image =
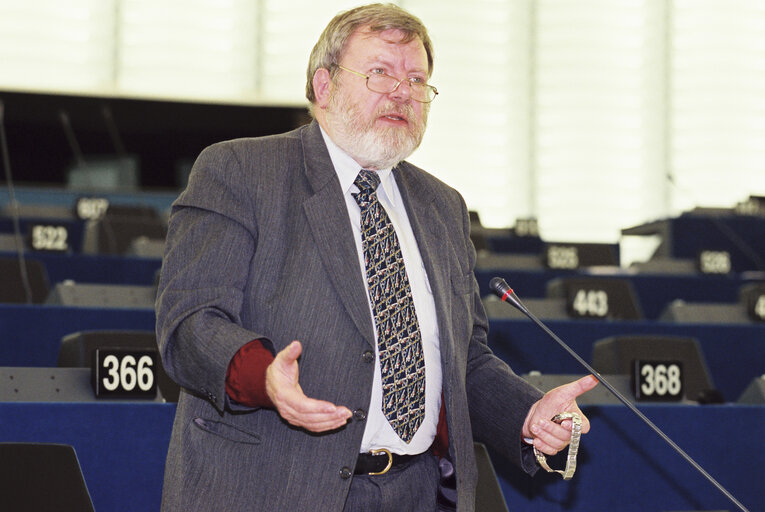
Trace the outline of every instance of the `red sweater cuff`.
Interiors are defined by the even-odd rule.
[[[449,441],[448,426],[446,416],[446,407],[443,393],[442,391],[441,400],[441,405],[439,413],[439,422],[438,420],[437,430],[433,445],[433,453],[438,457],[446,457],[448,454]]]
[[[226,391],[229,397],[236,402],[248,407],[274,407],[266,392],[266,369],[274,359],[274,355],[266,348],[260,340],[256,339],[241,347],[229,363],[226,378]]]

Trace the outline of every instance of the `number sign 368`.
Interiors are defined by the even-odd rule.
[[[684,393],[682,363],[678,361],[639,361],[634,362],[633,373],[633,391],[637,400],[662,401],[678,401],[682,400]]]

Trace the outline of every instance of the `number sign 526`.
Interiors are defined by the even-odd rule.
[[[637,400],[656,401],[681,401],[684,395],[682,362],[678,361],[642,361],[638,360],[634,362],[633,373],[633,391]]]
[[[146,398],[153,399],[156,395],[156,382],[155,373],[157,354],[156,350],[144,350],[113,348],[96,348],[95,362],[92,370],[94,389],[97,397],[117,397]]]

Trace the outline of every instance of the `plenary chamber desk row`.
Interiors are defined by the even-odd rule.
[[[693,338],[697,341],[714,387],[726,402],[735,402],[755,378],[765,375],[765,324],[750,325],[682,324],[651,321],[600,321],[578,320],[551,320],[544,323],[589,364],[593,364],[593,346],[597,341],[620,336],[659,336]],[[519,374],[538,372],[545,374],[579,374],[587,371],[535,324],[530,319],[490,319],[489,346]]]
[[[498,457],[492,459],[502,491],[510,509],[531,512],[578,512],[609,511],[630,512],[696,510],[735,510],[726,498],[622,405],[583,406],[591,422],[592,431],[582,438],[576,473],[572,480],[564,481],[556,474],[540,473],[532,479]],[[165,461],[176,404],[155,402],[97,402],[76,403],[0,402],[0,441],[9,442],[61,443],[74,446],[96,511],[126,512],[159,510]],[[643,405],[639,408],[751,511],[765,510],[765,494],[762,489],[763,471],[758,461],[765,459],[765,443],[761,442],[765,424],[765,407],[740,405]]]
[[[572,511],[617,510],[621,511],[734,510],[723,496],[626,409],[619,405],[583,405],[592,422],[592,433],[583,438],[577,473],[572,481],[564,482],[556,475],[541,474],[531,479],[496,456],[492,458],[504,496],[512,508],[533,511]],[[78,402],[0,402],[0,442],[66,443],[75,447],[96,511],[158,510],[165,459],[176,404],[153,401],[101,401],[93,400]],[[761,488],[763,472],[756,463],[765,456],[765,444],[758,441],[765,432],[765,406],[728,403],[724,405],[640,404],[639,408],[751,510],[765,510],[765,495]],[[631,322],[555,321],[547,324],[586,359],[591,359],[592,341],[619,334],[652,333],[691,335],[699,339],[715,382],[729,403],[736,398],[753,376],[765,373],[764,326],[688,326],[645,321]],[[55,366],[61,338],[72,332],[90,329],[153,329],[155,315],[151,309],[109,308],[86,308],[34,305],[5,305],[0,308],[0,366]],[[583,373],[573,360],[527,320],[491,320],[490,344],[519,374],[538,370],[546,374]]]
[[[668,306],[674,301],[679,299],[689,302],[716,303],[734,303],[738,300],[742,287],[748,284],[765,283],[765,273],[759,272],[725,275],[688,275],[640,274],[617,270],[596,273],[583,271],[476,268],[476,276],[482,297],[491,294],[489,283],[493,277],[501,277],[511,286],[522,300],[530,298],[544,298],[549,296],[551,282],[573,278],[585,278],[594,282],[614,280],[626,282],[634,295],[633,299],[641,317],[647,320],[659,319]]]
[[[477,268],[476,274],[481,295],[490,295],[488,283],[493,276],[503,277],[522,299],[531,298],[543,298],[547,296],[549,284],[557,278],[585,277],[596,280],[617,279],[627,281],[634,291],[636,301],[644,319],[657,319],[672,300],[681,299],[691,302],[737,302],[740,288],[748,283],[765,282],[765,274],[736,274],[728,276],[697,275],[663,275],[619,273],[603,274],[593,274],[581,271]],[[47,272],[47,278],[51,286],[67,280],[83,283],[146,285],[153,284],[162,262],[160,258],[102,254],[94,255],[34,252],[25,254],[28,260],[39,261]],[[16,259],[17,255],[12,252],[0,252],[0,258]]]
[[[632,335],[689,337],[697,340],[713,385],[727,402],[735,402],[754,378],[765,374],[765,324],[722,325],[686,324],[645,321],[551,320],[546,324],[586,361],[592,363],[593,345],[596,341],[616,336]],[[152,308],[106,308],[36,305],[0,304],[0,366],[50,367],[56,365],[61,338],[71,333],[89,330],[121,329],[154,331],[155,315]],[[490,319],[489,346],[518,373],[540,372],[544,374],[576,374],[584,371],[575,360],[566,353],[529,319]]]

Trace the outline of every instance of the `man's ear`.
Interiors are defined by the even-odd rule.
[[[315,71],[312,82],[314,93],[316,100],[316,106],[320,108],[325,108],[329,101],[331,94],[332,83],[329,71],[325,68],[320,68]]]

